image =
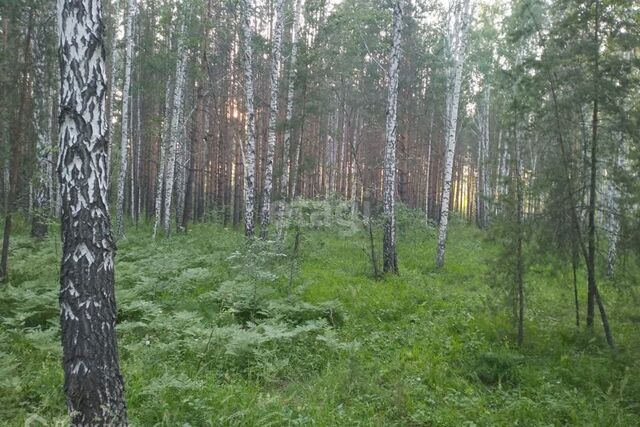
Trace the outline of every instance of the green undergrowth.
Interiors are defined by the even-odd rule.
[[[450,234],[445,268],[439,272],[434,266],[435,230],[412,218],[410,223],[400,221],[398,236],[400,275],[373,280],[365,232],[344,233],[327,230],[302,230],[298,260],[292,258],[294,232],[289,232],[283,245],[255,243],[249,247],[239,232],[214,225],[195,225],[186,233],[152,242],[149,228],[129,229],[126,239],[119,241],[116,261],[119,347],[131,425],[318,426],[423,426],[565,425],[636,426],[640,417],[640,315],[630,290],[602,285],[619,350],[613,354],[606,346],[598,328],[594,334],[575,328],[572,289],[567,274],[538,266],[527,271],[527,302],[524,346],[516,347],[509,311],[499,303],[489,275],[497,249],[480,230],[455,222]],[[18,426],[35,413],[50,424],[65,421],[58,324],[57,281],[60,250],[54,238],[36,243],[21,229],[12,241],[10,281],[0,291],[0,424]]]

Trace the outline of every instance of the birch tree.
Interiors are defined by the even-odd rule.
[[[465,56],[467,29],[470,20],[469,5],[470,0],[458,0],[453,7],[453,15],[449,18],[448,31],[446,38],[446,47],[450,62],[447,79],[446,112],[446,139],[445,143],[446,149],[444,171],[444,179],[441,203],[441,210],[436,259],[436,265],[441,268],[444,264],[447,235],[453,164],[455,154],[458,108],[460,94],[462,74]]]
[[[63,352],[64,386],[71,423],[75,425],[127,425],[127,419],[123,379],[120,372],[116,339],[116,312],[114,286],[114,262],[115,250],[107,199],[106,151],[107,129],[105,118],[106,79],[105,72],[105,52],[103,42],[102,6],[100,1],[82,0],[58,0],[59,52],[61,78],[60,101],[59,157],[58,172],[62,198],[62,216],[61,221],[63,249],[60,276],[60,316]]]
[[[297,59],[298,48],[297,35],[299,27],[301,0],[296,0],[293,11],[293,20],[291,32],[291,51],[288,76],[286,110],[286,127],[283,140],[283,162],[282,173],[280,181],[280,199],[277,205],[276,211],[279,216],[278,233],[279,238],[282,238],[283,234],[286,203],[290,201],[289,197],[290,195],[289,186],[291,163],[291,137],[294,100]]]
[[[110,52],[110,68],[107,111],[108,140],[107,153],[107,181],[110,185],[111,179],[111,169],[113,146],[113,120],[115,92],[115,86],[116,74],[118,69],[117,50],[117,44],[118,40],[117,33],[119,27],[118,14],[118,0],[112,0],[110,10],[111,11],[110,16],[111,46]]]
[[[247,237],[253,237],[254,233],[254,214],[255,192],[255,121],[254,98],[252,59],[253,54],[252,49],[252,41],[253,31],[251,25],[251,21],[253,13],[253,5],[252,0],[242,0],[242,28],[243,60],[246,119],[246,138],[244,160],[245,186],[245,207],[244,211],[245,227],[245,233]]]
[[[135,0],[128,0],[125,28],[125,68],[124,81],[122,93],[121,131],[120,152],[120,166],[118,180],[118,188],[116,206],[116,237],[124,237],[124,215],[125,187],[128,163],[129,121],[129,95],[131,83],[131,78],[133,47],[133,20],[135,13]]]
[[[270,222],[271,201],[273,182],[273,166],[275,153],[276,135],[276,130],[278,114],[278,103],[279,83],[281,64],[281,53],[282,37],[284,22],[283,16],[284,6],[284,0],[276,0],[276,20],[272,43],[271,58],[272,63],[271,68],[270,81],[271,87],[268,123],[267,152],[262,200],[261,223],[261,238],[265,240],[268,236],[268,229]]]
[[[163,229],[166,236],[170,235],[172,197],[174,184],[177,150],[181,134],[180,121],[183,96],[186,79],[185,72],[187,57],[187,51],[184,40],[185,24],[182,22],[178,43],[178,60],[176,66],[175,89],[173,104],[171,121],[170,140],[167,151],[167,161],[165,167],[165,181],[164,204]]]
[[[490,178],[489,173],[490,167],[488,159],[489,153],[489,115],[490,93],[490,87],[486,86],[483,95],[482,108],[480,109],[479,124],[478,164],[477,201],[477,222],[479,227],[483,228],[487,226],[489,221],[489,210],[487,206],[487,202],[490,197],[489,180]]]
[[[162,217],[163,195],[166,165],[166,148],[169,142],[170,124],[171,94],[171,80],[169,77],[166,84],[165,101],[165,113],[162,137],[160,143],[158,166],[156,181],[155,208],[155,218],[152,236],[154,240],[157,236],[157,230],[160,225]]]
[[[383,272],[398,273],[396,245],[395,214],[396,139],[397,135],[397,112],[398,80],[401,51],[400,47],[403,13],[403,0],[398,0],[394,3],[392,35],[393,39],[388,72],[386,77],[388,85],[388,90],[386,116],[386,140],[384,156],[384,225],[383,248]]]
[[[33,41],[34,96],[33,103],[33,126],[36,138],[36,156],[37,166],[35,177],[32,224],[31,233],[33,237],[42,238],[47,234],[50,207],[52,178],[51,173],[51,137],[50,128],[51,106],[52,101],[48,83],[47,73],[46,50],[47,34],[44,22],[40,22],[34,30]]]

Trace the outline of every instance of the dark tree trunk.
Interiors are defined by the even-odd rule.
[[[25,115],[27,100],[27,96],[30,92],[28,74],[32,30],[33,24],[33,10],[29,14],[29,22],[23,50],[25,63],[21,75],[21,79],[18,112],[13,121],[13,125],[11,129],[11,154],[9,178],[9,187],[8,192],[5,196],[5,220],[3,233],[2,252],[0,256],[0,282],[6,281],[8,275],[8,256],[12,223],[12,214],[16,207],[16,203],[18,188],[18,180],[20,167],[23,131],[23,124],[22,120]]]

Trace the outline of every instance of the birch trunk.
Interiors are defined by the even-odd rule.
[[[59,52],[61,79],[60,102],[59,160],[58,171],[62,197],[62,216],[61,221],[63,250],[60,274],[60,316],[63,352],[64,386],[71,425],[127,425],[127,419],[123,379],[120,373],[116,337],[116,312],[114,286],[114,262],[115,250],[107,199],[107,127],[105,119],[106,77],[101,1],[58,0]]]
[[[245,224],[245,233],[247,237],[253,237],[254,233],[254,214],[255,192],[255,121],[254,98],[253,76],[252,63],[252,41],[253,31],[251,25],[251,21],[253,13],[253,5],[252,0],[242,0],[242,9],[243,14],[242,18],[243,46],[243,61],[245,85],[246,131],[246,139],[244,161],[245,185],[244,195],[245,199],[245,210],[244,214]]]
[[[383,249],[383,272],[398,273],[396,246],[395,213],[396,138],[397,134],[397,112],[398,80],[401,51],[400,47],[403,13],[403,0],[398,0],[394,3],[393,22],[393,41],[387,77],[388,85],[388,93],[386,115],[386,140],[384,158],[384,226]]]
[[[176,229],[181,230],[184,212],[186,177],[186,166],[188,162],[187,154],[188,154],[184,128],[185,130],[184,121],[184,107],[181,112],[180,127],[180,137],[179,146],[177,151],[176,172]]]
[[[271,85],[270,106],[268,121],[267,155],[266,160],[262,205],[261,220],[261,239],[267,239],[270,220],[271,202],[273,183],[273,166],[275,153],[276,135],[276,129],[278,113],[278,104],[279,82],[281,63],[281,53],[282,37],[284,22],[283,16],[284,4],[284,0],[276,0],[276,20],[272,43],[272,62],[270,80]]]
[[[157,231],[162,219],[162,205],[166,164],[166,148],[169,142],[170,124],[171,92],[171,80],[169,77],[167,80],[165,95],[165,114],[163,126],[163,134],[160,143],[158,169],[156,183],[155,208],[155,220],[153,229],[152,238],[155,240],[157,236]]]
[[[477,200],[477,218],[478,226],[482,228],[487,227],[489,220],[489,210],[487,206],[487,202],[490,196],[489,183],[489,166],[488,162],[489,138],[489,116],[490,86],[485,88],[483,99],[483,106],[481,110],[480,121],[480,135],[478,155],[478,176],[477,191],[478,195]]]
[[[33,126],[36,138],[36,154],[37,166],[35,188],[33,202],[32,226],[31,233],[33,237],[42,238],[47,235],[51,193],[51,159],[50,110],[51,99],[50,92],[47,82],[47,74],[45,58],[46,46],[46,34],[43,26],[36,26],[33,37],[33,58],[34,80],[33,115]]]
[[[163,225],[165,236],[170,236],[171,220],[171,210],[174,182],[177,150],[179,141],[181,135],[180,122],[183,94],[185,83],[185,70],[187,58],[187,50],[184,44],[184,40],[185,24],[183,23],[180,31],[178,43],[178,60],[176,66],[176,80],[171,123],[170,140],[167,152],[167,162],[165,168],[165,179],[164,210]]]
[[[124,237],[125,228],[124,219],[125,185],[128,165],[129,115],[129,95],[131,83],[131,78],[133,46],[133,20],[135,13],[135,0],[128,0],[127,14],[125,28],[125,40],[126,44],[125,53],[125,71],[123,89],[121,124],[120,159],[120,166],[118,180],[118,187],[116,207],[116,237],[120,238]]]
[[[449,33],[447,37],[447,46],[452,61],[448,78],[447,115],[446,151],[443,189],[441,203],[441,210],[436,259],[436,265],[441,268],[444,264],[448,227],[449,209],[451,190],[453,165],[456,143],[456,139],[458,108],[466,43],[466,35],[469,17],[469,0],[462,0],[462,3],[456,3],[456,13],[449,27]]]
[[[117,29],[118,25],[117,12],[117,0],[113,0],[111,10],[112,27],[111,30],[111,54],[110,59],[111,65],[109,86],[107,123],[108,131],[107,154],[107,181],[110,185],[113,145],[113,122],[112,120],[114,108],[114,92],[117,69],[117,60],[116,56],[117,48]]]
[[[288,77],[287,99],[286,112],[286,127],[283,142],[283,168],[280,183],[280,199],[276,210],[279,217],[278,222],[278,239],[282,239],[284,235],[286,212],[285,212],[287,204],[291,199],[290,185],[291,157],[291,138],[295,84],[297,56],[298,47],[297,40],[297,34],[299,30],[299,25],[301,0],[296,0],[293,13],[293,21],[291,33],[291,40],[292,46]]]
[[[132,203],[132,217],[137,227],[141,212],[142,189],[140,172],[141,166],[142,143],[141,124],[140,91],[138,89],[136,107],[136,137],[137,143],[136,148],[135,163],[136,161],[134,172],[132,179],[135,178],[135,182],[137,186],[136,203]],[[135,192],[136,188],[132,185],[132,191]]]

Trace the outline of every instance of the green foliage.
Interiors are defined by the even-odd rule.
[[[361,233],[346,237],[335,226],[306,231],[300,249],[299,274],[289,286],[291,234],[282,245],[257,242],[249,247],[241,234],[210,225],[197,225],[188,233],[153,243],[148,229],[132,230],[120,244],[117,260],[118,336],[132,425],[346,425],[634,425],[640,414],[638,377],[640,373],[637,316],[626,294],[611,288],[604,289],[621,351],[614,358],[600,337],[574,330],[570,290],[560,270],[533,265],[528,272],[527,340],[521,349],[509,346],[511,328],[508,314],[488,310],[494,294],[486,277],[495,266],[487,261],[500,252],[499,245],[477,230],[457,223],[450,231],[448,264],[439,272],[434,265],[435,237],[418,213],[406,211],[406,216],[422,219],[410,232],[409,221],[398,248],[403,264],[402,275],[377,281],[368,276],[369,266],[361,251],[366,239]],[[13,269],[9,284],[0,291],[0,417],[5,425],[22,425],[31,414],[38,414],[50,423],[66,421],[60,362],[57,298],[57,246],[53,240],[34,243],[22,234],[12,241]]]
[[[522,363],[524,359],[522,355],[504,350],[495,352],[489,351],[481,353],[478,357],[477,363],[473,372],[481,382],[492,387],[496,385],[501,386],[506,384],[512,386],[518,382],[516,367]]]

